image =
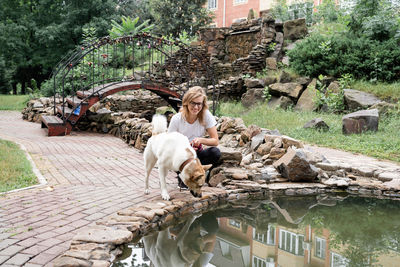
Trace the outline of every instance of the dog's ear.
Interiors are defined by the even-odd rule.
[[[205,171],[206,171],[212,167],[212,164],[208,164],[210,165],[202,165],[202,166],[204,170]]]

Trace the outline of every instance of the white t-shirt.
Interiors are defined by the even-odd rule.
[[[186,136],[191,142],[195,138],[204,136],[207,129],[211,128],[216,125],[216,121],[214,117],[209,110],[206,110],[204,121],[206,125],[201,125],[198,119],[192,124],[188,123],[184,118],[181,112],[174,115],[171,119],[169,127],[167,132],[178,132]]]

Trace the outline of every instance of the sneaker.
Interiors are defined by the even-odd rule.
[[[178,188],[181,190],[188,190],[188,188],[183,182],[178,175],[177,179],[178,177]]]

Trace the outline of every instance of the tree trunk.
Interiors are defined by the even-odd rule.
[[[26,94],[26,83],[24,80],[21,84],[21,94],[24,95]]]
[[[17,93],[17,83],[13,82],[15,83],[12,83],[12,87],[13,95],[16,95]]]

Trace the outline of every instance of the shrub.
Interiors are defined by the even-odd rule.
[[[290,66],[301,75],[307,75],[312,77],[316,77],[320,74],[338,77],[348,73],[352,74],[354,78],[361,79],[387,81],[394,81],[400,79],[400,51],[398,41],[391,39],[382,42],[362,36],[357,36],[350,33],[344,34],[334,34],[331,36],[324,36],[320,34],[313,34],[300,43],[292,50],[288,54],[290,58]]]

